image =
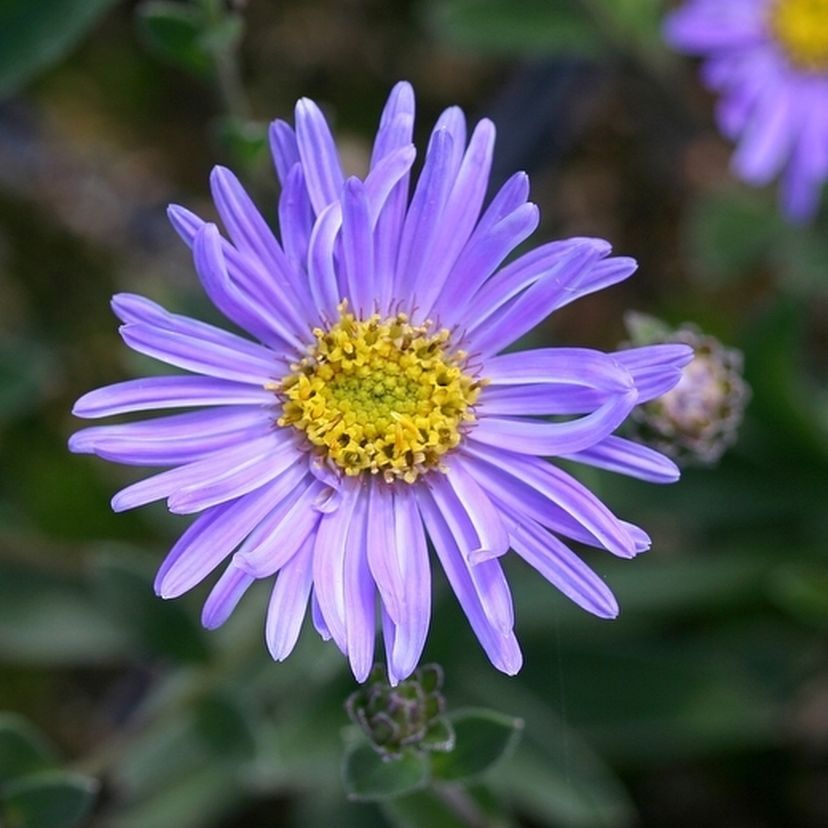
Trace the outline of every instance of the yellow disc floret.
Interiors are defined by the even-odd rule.
[[[803,68],[814,71],[828,71],[828,0],[774,0],[770,10],[770,26],[772,34],[793,63]]]
[[[376,314],[363,320],[350,313],[343,302],[338,321],[326,329],[314,329],[315,342],[304,359],[291,366],[292,372],[271,387],[283,403],[279,426],[291,426],[304,432],[313,449],[352,476],[365,472],[383,475],[388,482],[398,479],[411,483],[427,470],[441,467],[441,457],[456,447],[475,420],[473,407],[483,382],[466,372],[466,353],[451,349],[449,330],[433,331],[430,322],[414,326],[403,312],[385,319]]]

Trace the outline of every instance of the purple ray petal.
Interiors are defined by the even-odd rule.
[[[296,105],[295,113],[298,150],[307,183],[310,199],[317,216],[330,204],[339,199],[344,180],[336,147],[326,120],[316,103],[303,97]]]
[[[117,512],[131,509],[172,495],[182,489],[193,487],[208,488],[216,481],[220,482],[228,475],[244,472],[252,462],[257,465],[272,454],[275,467],[284,470],[295,456],[293,445],[280,433],[271,431],[255,439],[242,443],[236,443],[227,448],[212,453],[205,458],[152,476],[124,488],[112,498],[112,509]],[[219,501],[208,505],[218,505]]]
[[[134,465],[178,465],[202,459],[216,451],[238,445],[273,431],[272,416],[263,409],[221,408],[119,425],[92,427],[77,432],[69,439],[69,449],[75,453],[94,454],[108,460]]]
[[[371,528],[366,540],[366,551],[368,565],[384,606],[393,620],[398,624],[404,615],[403,606],[405,602],[406,586],[403,575],[403,564],[402,557],[408,553],[408,549],[398,548],[395,533],[395,488],[380,479],[372,479],[368,487],[368,521]]]
[[[312,562],[315,537],[311,533],[296,553],[280,570],[273,589],[268,607],[265,630],[265,638],[268,649],[274,660],[281,661],[288,657],[294,648],[299,636],[306,611],[312,583]]]
[[[279,223],[285,255],[291,269],[303,273],[307,267],[306,256],[313,224],[313,214],[305,183],[301,165],[297,163],[293,167],[288,176],[279,199]]]
[[[619,610],[616,600],[601,578],[564,544],[553,535],[540,527],[531,520],[516,526],[513,536],[513,545],[515,552],[565,595],[584,609],[602,618],[615,618]]]
[[[282,307],[272,312],[259,303],[251,301],[231,280],[224,260],[218,228],[212,224],[205,224],[195,237],[193,247],[194,263],[205,292],[216,307],[229,319],[252,333],[265,343],[279,349],[284,348],[285,343],[300,350],[303,343],[298,322],[284,311],[288,303],[282,303]]]
[[[271,492],[278,484],[278,480],[269,485],[229,503],[214,507],[201,515],[185,532],[167,555],[156,577],[155,587],[157,594],[164,598],[174,598],[186,592],[206,577],[256,526],[272,507]]]
[[[469,568],[439,508],[424,487],[419,487],[417,491],[418,505],[430,537],[447,578],[469,623],[493,665],[506,674],[515,675],[521,667],[522,657],[519,646],[513,632],[501,632],[489,618],[482,605],[477,588],[472,580]],[[480,566],[497,565],[497,561],[488,561]]]
[[[214,586],[207,598],[203,607],[201,618],[202,625],[207,629],[215,629],[221,626],[229,617],[246,591],[251,586],[255,579],[247,573],[237,567],[232,559]]]
[[[296,136],[291,126],[283,120],[277,119],[270,124],[269,131],[269,142],[274,165],[281,184],[285,186],[291,170],[299,160],[299,151]]]
[[[368,524],[368,493],[363,489],[358,497],[349,529],[346,544],[343,569],[343,593],[345,609],[346,649],[352,671],[358,682],[366,681],[373,665],[376,631],[375,627],[376,591],[367,558],[368,537],[373,528]]]
[[[463,503],[448,483],[441,477],[435,476],[428,484],[429,497],[439,509],[446,526],[453,538],[456,546],[463,556],[480,603],[490,622],[504,635],[514,627],[514,613],[510,593],[498,561],[492,558],[485,558],[481,562],[476,554],[482,547],[485,539],[481,539]]]
[[[126,324],[143,324],[175,334],[201,341],[228,347],[248,355],[255,360],[273,360],[274,352],[269,348],[223,329],[186,316],[170,313],[156,303],[144,297],[132,294],[120,293],[112,297],[111,305],[116,315]]]
[[[486,493],[469,472],[461,457],[454,457],[446,475],[438,479],[440,485],[448,484],[465,511],[477,535],[479,542],[478,548],[472,550],[469,555],[469,561],[473,564],[503,555],[509,550],[509,537],[503,521]]]
[[[402,569],[402,578],[405,585],[405,599],[399,624],[395,628],[389,661],[389,666],[400,680],[407,678],[414,670],[419,662],[428,632],[431,608],[431,577],[428,551],[422,519],[417,508],[416,497],[411,487],[407,486],[395,493],[395,544]]]
[[[512,476],[535,490],[567,513],[579,523],[609,551],[621,557],[633,557],[638,550],[635,542],[626,528],[595,495],[572,477],[549,462],[533,457],[504,452],[469,441],[463,450],[500,470],[501,474]]]
[[[342,274],[346,288],[342,295],[350,300],[351,307],[363,316],[370,315],[375,302],[373,247],[373,240],[368,200],[365,187],[359,179],[351,176],[345,184],[342,206]]]
[[[638,393],[633,389],[627,392],[614,395],[592,413],[565,422],[555,423],[524,418],[486,417],[480,419],[469,439],[481,443],[524,454],[550,456],[558,456],[584,450],[611,434],[627,417],[635,405]]]
[[[309,286],[316,307],[322,316],[332,321],[338,317],[337,309],[340,299],[338,280],[334,257],[335,243],[342,225],[342,211],[339,203],[335,203],[326,208],[319,216],[312,231],[308,253]]]
[[[275,507],[257,529],[247,539],[236,554],[240,566],[258,578],[269,577],[279,570],[299,549],[307,537],[314,534],[321,516],[314,503],[325,490],[324,485],[304,475],[303,465],[299,465],[297,470],[291,470],[290,476],[278,493],[281,497],[278,502],[274,500]]]
[[[446,280],[445,286],[436,302],[435,309],[444,324],[450,325],[463,316],[469,301],[480,287],[503,262],[510,253],[536,229],[539,221],[539,211],[536,205],[525,202],[496,224],[485,234],[477,234],[461,252]]]
[[[398,261],[395,276],[395,296],[410,296],[419,282],[420,277],[431,250],[431,246],[439,230],[441,216],[450,185],[448,174],[452,153],[452,139],[448,131],[440,130],[435,133],[406,216],[400,240]]]
[[[673,461],[659,452],[647,447],[616,436],[609,436],[600,442],[580,452],[564,455],[566,459],[623,474],[653,483],[672,483],[679,479],[680,471]]]
[[[554,532],[586,545],[606,549],[605,544],[572,515],[529,484],[505,472],[499,467],[464,452],[463,461],[467,464],[479,483],[504,509],[504,517],[511,533],[513,526],[521,521],[524,516],[532,519]],[[649,548],[650,542],[645,533],[637,527],[624,521],[617,521],[619,527],[626,532],[635,547],[636,554]]]
[[[97,389],[84,395],[75,404],[71,412],[76,416],[91,419],[139,411],[209,405],[271,405],[274,400],[273,394],[257,384],[237,383],[210,377],[192,376],[164,376],[136,379],[118,383]]]
[[[342,500],[338,509],[322,516],[317,531],[313,563],[314,593],[318,602],[321,616],[332,638],[343,653],[347,654],[346,617],[347,606],[344,595],[344,566],[347,536],[361,488],[360,481],[349,480],[344,482]]]

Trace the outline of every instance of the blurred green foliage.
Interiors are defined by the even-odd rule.
[[[727,147],[717,136],[691,66],[669,56],[659,38],[660,0],[414,0],[353,6],[328,0],[139,3],[7,0],[0,10],[0,183],[0,710],[0,765],[1,824],[19,828],[257,828],[261,826],[461,826],[603,828],[682,826],[817,826],[827,823],[828,597],[828,390],[826,386],[826,216],[811,228],[791,228],[778,219],[773,194],[728,184]],[[107,499],[139,473],[66,453],[72,400],[87,389],[146,370],[118,344],[106,298],[117,289],[143,292],[176,308],[209,317],[184,250],[164,223],[163,208],[172,199],[209,211],[206,180],[210,164],[229,161],[242,167],[271,219],[275,204],[262,123],[288,114],[303,93],[319,98],[336,123],[349,169],[364,167],[377,108],[392,81],[408,76],[418,87],[421,135],[441,107],[459,100],[475,115],[507,106],[531,69],[553,89],[561,71],[586,62],[599,76],[551,111],[512,112],[498,123],[501,147],[508,153],[528,129],[575,130],[569,143],[537,141],[525,160],[545,222],[537,238],[596,234],[641,260],[642,271],[628,284],[575,304],[533,334],[533,344],[564,342],[612,348],[623,338],[622,313],[633,306],[677,324],[690,319],[744,353],[753,397],[740,441],[715,470],[688,470],[680,484],[662,489],[596,472],[584,477],[617,512],[651,531],[654,549],[632,563],[583,553],[616,591],[623,613],[611,625],[582,614],[518,561],[508,561],[526,664],[518,678],[500,677],[487,663],[440,576],[426,657],[446,667],[445,692],[457,737],[456,751],[387,765],[355,738],[342,706],[354,683],[337,651],[307,630],[287,663],[272,664],[260,639],[267,587],[259,584],[222,629],[208,634],[197,623],[205,590],[168,604],[152,595],[152,571],[186,522],[155,508],[113,517]],[[585,101],[590,115],[569,124],[570,109]]]

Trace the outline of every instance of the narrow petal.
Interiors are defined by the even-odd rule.
[[[283,302],[281,307],[272,311],[245,295],[231,280],[224,259],[219,232],[215,225],[206,224],[195,237],[193,248],[195,266],[204,289],[210,299],[225,316],[266,343],[281,349],[285,343],[301,350],[303,342],[299,335],[301,329],[300,322],[286,312],[287,304]]]
[[[156,577],[155,590],[162,598],[174,598],[186,592],[206,577],[251,532],[272,507],[271,490],[276,484],[271,484],[232,502],[214,507],[201,515],[179,539],[165,559]]]
[[[469,568],[439,508],[423,486],[418,491],[418,504],[429,535],[447,578],[469,623],[493,665],[506,674],[515,675],[522,665],[522,656],[513,631],[502,632],[489,618],[481,603],[477,588],[472,580]],[[488,561],[480,566],[497,565],[497,561]]]
[[[566,459],[608,470],[654,483],[672,483],[679,479],[680,471],[674,462],[664,455],[650,448],[616,436],[609,436],[593,446],[576,453],[565,455]]]
[[[619,610],[616,600],[601,578],[564,544],[553,535],[530,520],[516,526],[512,536],[515,552],[565,595],[585,610],[603,618],[615,618]]]
[[[395,506],[395,489],[380,479],[372,479],[367,492],[368,504],[368,519],[371,529],[366,540],[367,561],[384,606],[393,620],[399,624],[402,618],[405,600],[406,586],[403,575],[401,555],[407,554],[408,550],[398,548],[396,541]]]
[[[421,657],[429,628],[431,610],[431,577],[428,551],[424,528],[417,506],[416,497],[411,487],[406,487],[395,493],[395,545],[402,570],[402,579],[405,586],[401,618],[395,629],[389,660],[389,669],[402,681],[416,669]]]
[[[376,592],[367,557],[368,536],[373,530],[368,521],[368,493],[363,489],[358,496],[347,538],[343,570],[343,592],[345,608],[345,625],[347,653],[353,674],[358,682],[366,681],[373,665],[376,631]]]
[[[410,143],[415,111],[415,100],[414,91],[410,83],[401,80],[392,89],[382,112],[379,125],[372,152],[371,165],[372,169],[389,154],[404,145]],[[399,124],[408,124],[407,134],[399,129]]]
[[[446,129],[435,133],[410,205],[406,215],[401,237],[398,263],[395,275],[395,296],[409,296],[420,283],[420,278],[431,251],[431,247],[439,228],[443,209],[450,185],[449,168],[452,158],[452,138]]]
[[[247,302],[267,313],[284,313],[285,301],[293,301],[306,310],[310,308],[310,297],[301,275],[284,260],[278,271],[268,268],[257,258],[243,253],[220,235],[219,240],[223,261],[232,286],[241,293]],[[183,240],[193,249],[196,238],[208,224],[193,213],[177,205],[171,205],[168,209],[169,219]]]
[[[625,393],[633,388],[634,382],[629,372],[610,356],[599,351],[583,348],[545,348],[517,352],[493,357],[486,361],[484,371],[486,379],[493,385],[519,385],[527,383],[557,383],[586,387],[619,393]]]
[[[269,142],[272,156],[277,174],[283,187],[285,186],[290,172],[299,160],[299,151],[296,136],[291,126],[282,120],[275,120],[269,125]]]
[[[298,162],[292,168],[284,185],[279,201],[279,224],[285,253],[290,269],[304,273],[307,265],[307,252],[313,225],[313,214],[301,166]]]
[[[298,333],[304,330],[304,321],[290,301],[284,301],[284,294],[270,286],[275,282],[283,291],[290,290],[292,280],[284,276],[292,269],[286,256],[271,230],[235,175],[228,169],[218,166],[213,169],[210,179],[213,198],[222,220],[235,246],[242,252],[262,262],[270,277],[270,282],[262,287],[260,295],[268,295],[283,319]]]
[[[558,456],[584,450],[610,435],[626,418],[636,404],[637,392],[633,389],[627,392],[614,395],[592,413],[564,422],[547,422],[525,418],[510,418],[489,416],[481,418],[469,439],[474,441],[524,454],[548,456]]]
[[[273,430],[272,414],[260,408],[221,408],[212,410],[200,411],[126,424],[87,428],[75,433],[69,440],[69,448],[73,453],[92,454],[108,460],[132,465],[163,466],[180,465],[202,459],[219,450],[236,446],[265,435]]]
[[[202,612],[201,619],[202,625],[207,629],[216,629],[225,623],[247,590],[251,586],[255,579],[247,573],[242,570],[231,560],[224,572],[214,586],[205,602]]]
[[[489,119],[482,119],[475,128],[446,201],[440,231],[435,241],[429,265],[428,283],[416,288],[423,315],[428,315],[443,287],[460,252],[466,244],[478,219],[488,185],[495,138],[495,126]]]
[[[330,204],[339,199],[344,181],[338,155],[331,131],[319,107],[311,99],[301,98],[296,105],[295,113],[298,150],[307,183],[310,199],[317,216]]]
[[[161,499],[169,497],[183,489],[207,489],[217,481],[217,491],[221,491],[220,482],[228,477],[242,472],[252,464],[258,465],[263,459],[273,455],[274,467],[278,468],[281,460],[281,471],[290,464],[295,455],[295,450],[291,443],[286,442],[284,435],[271,431],[262,436],[244,443],[235,443],[229,447],[212,453],[205,458],[152,476],[122,489],[112,499],[112,509],[117,512],[131,509]],[[217,505],[222,500],[208,505]],[[239,492],[236,496],[247,492]]]
[[[352,177],[345,184],[342,206],[342,283],[342,295],[350,300],[350,306],[362,317],[369,315],[374,310],[375,296],[374,282],[373,239],[368,200],[365,187],[359,179]]]
[[[210,343],[148,326],[144,324],[127,324],[118,329],[125,343],[136,351],[182,369],[221,379],[251,384],[261,387],[278,379],[285,373],[284,363],[280,363],[274,354],[270,360],[256,359],[231,347]]]
[[[273,659],[279,661],[286,659],[293,650],[298,639],[306,612],[312,584],[312,562],[315,537],[311,533],[296,553],[281,569],[277,577],[271,596],[266,617],[265,636],[267,647]]]
[[[72,409],[74,415],[82,418],[93,419],[139,411],[214,405],[231,406],[270,405],[274,400],[273,395],[258,384],[238,383],[210,377],[192,376],[164,376],[130,380],[95,389],[79,398]]]
[[[360,492],[359,481],[346,480],[343,485],[342,500],[338,509],[322,516],[316,535],[313,560],[314,594],[319,605],[320,616],[334,641],[343,653],[347,654],[346,621],[346,606],[344,594],[344,572],[347,536]]]
[[[305,476],[303,467],[299,465],[293,468],[277,493],[279,500],[273,500],[277,504],[240,548],[236,555],[240,565],[256,577],[261,578],[272,576],[293,557],[308,537],[314,534],[322,515],[315,506],[325,490],[324,485],[310,476]]]
[[[407,176],[416,157],[416,149],[413,144],[408,144],[388,154],[372,168],[365,180],[364,184],[367,197],[372,228],[376,227],[378,221],[389,198],[403,178]]]
[[[172,493],[168,500],[168,507],[171,512],[178,514],[189,514],[202,511],[214,505],[231,500],[257,489],[278,477],[289,468],[302,462],[303,455],[292,442],[262,441],[261,447],[258,453],[251,452],[244,460],[226,468],[224,472],[209,479],[182,486]]]
[[[483,354],[495,353],[513,342],[534,327],[560,305],[569,301],[566,292],[578,285],[596,264],[606,248],[600,243],[586,243],[573,246],[565,251],[558,265],[538,279],[524,291],[505,302],[503,293],[494,295],[490,306],[484,310],[484,316],[474,316],[474,323],[469,333],[470,347]],[[498,281],[496,276],[489,283]]]
[[[681,377],[681,369],[693,359],[694,353],[692,347],[678,343],[666,343],[623,350],[612,353],[612,358],[630,372],[639,395],[638,403],[642,404],[660,396],[675,386]]]
[[[733,167],[741,178],[755,185],[765,185],[781,170],[789,155],[794,136],[791,116],[794,100],[793,93],[783,81],[768,84],[742,137],[733,159]]]
[[[599,499],[574,478],[552,464],[539,458],[511,453],[468,441],[463,450],[499,470],[501,474],[514,477],[539,493],[572,517],[607,550],[621,557],[632,557],[639,551],[630,533]]]
[[[509,550],[509,535],[502,519],[484,490],[479,485],[467,468],[461,457],[454,457],[447,473],[439,482],[448,484],[463,507],[478,537],[480,546],[470,553],[469,561],[474,564],[504,555]]]
[[[312,232],[308,252],[308,268],[310,289],[316,307],[323,317],[332,320],[337,318],[337,309],[340,299],[336,268],[334,258],[335,242],[342,225],[342,211],[339,203],[333,203],[319,215]]]
[[[443,323],[449,325],[459,318],[476,292],[513,250],[534,232],[539,222],[539,211],[536,205],[525,202],[495,225],[489,233],[477,235],[461,252],[448,277],[435,306],[436,311]]]
[[[478,482],[496,502],[500,504],[511,532],[514,526],[529,517],[555,533],[589,546],[606,549],[605,544],[575,517],[529,484],[478,457],[464,453],[464,460],[472,470]],[[645,551],[650,545],[648,537],[637,527],[622,521],[617,521],[619,527],[627,533],[637,552]]]
[[[169,312],[160,305],[144,297],[132,294],[120,293],[113,296],[111,303],[112,309],[121,321],[127,324],[143,324],[196,340],[228,347],[250,356],[255,360],[271,361],[275,356],[272,350],[256,342],[193,318]]]
[[[489,538],[480,539],[479,530],[474,525],[463,503],[449,484],[440,478],[429,481],[429,496],[439,510],[445,523],[465,561],[479,601],[490,622],[503,634],[507,634],[514,626],[514,613],[510,593],[498,561],[492,558],[479,559],[478,552]]]

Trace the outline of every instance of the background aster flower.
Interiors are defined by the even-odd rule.
[[[734,170],[743,180],[756,185],[764,185],[781,173],[783,211],[794,220],[808,220],[818,209],[822,187],[828,175],[828,1],[819,0],[691,0],[667,18],[665,29],[667,40],[678,49],[706,58],[701,74],[706,85],[721,95],[716,116],[723,134],[739,144],[733,159]]]
[[[174,598],[196,586],[229,557],[204,606],[203,623],[212,629],[225,621],[253,581],[276,576],[266,620],[266,642],[274,659],[284,659],[294,647],[309,602],[315,628],[345,653],[358,680],[366,679],[373,663],[378,605],[391,682],[410,676],[420,660],[430,620],[431,576],[428,539],[482,647],[496,668],[513,675],[522,665],[510,592],[499,559],[511,549],[581,607],[604,618],[619,611],[611,592],[566,544],[574,540],[628,559],[650,546],[646,532],[617,518],[593,493],[545,457],[561,457],[655,482],[671,482],[679,475],[669,458],[612,434],[634,408],[673,387],[693,351],[681,344],[656,345],[609,353],[573,347],[500,353],[558,307],[630,276],[636,262],[610,255],[610,246],[599,239],[579,238],[545,244],[504,266],[505,259],[538,225],[538,209],[528,201],[528,178],[518,172],[482,210],[494,145],[494,126],[484,118],[467,139],[465,118],[453,107],[438,119],[409,202],[414,98],[410,85],[399,83],[383,111],[367,178],[344,178],[329,127],[317,106],[307,99],[297,103],[295,130],[279,120],[271,128],[271,145],[280,182],[279,241],[231,172],[217,167],[211,178],[213,197],[227,235],[180,206],[170,207],[172,224],[193,250],[195,266],[206,293],[219,310],[253,340],[168,311],[142,297],[122,293],[112,300],[124,340],[132,349],[192,373],[128,381],[90,392],[73,409],[81,418],[190,407],[196,411],[79,431],[70,439],[70,449],[123,463],[173,467],[116,493],[112,507],[120,511],[165,498],[172,513],[199,515],[170,551],[157,574],[156,592]]]

